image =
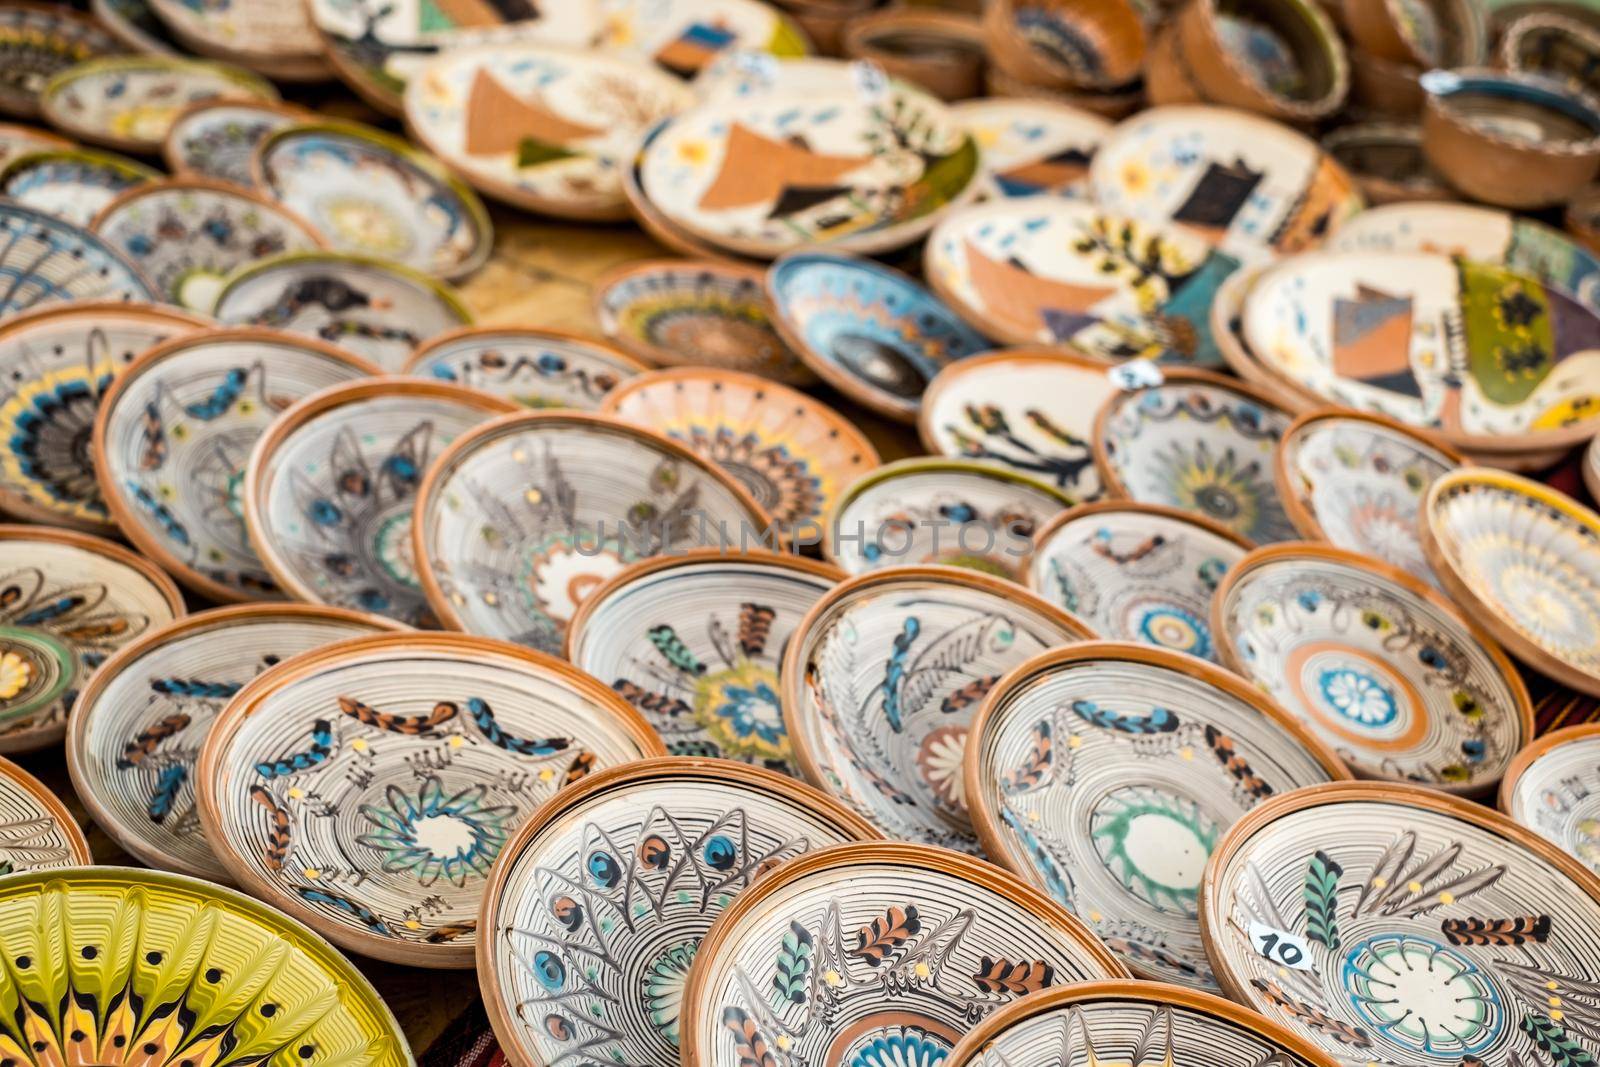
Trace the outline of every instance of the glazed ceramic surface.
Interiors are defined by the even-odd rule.
[[[278,257],[236,272],[220,293],[213,313],[222,323],[271,327],[317,337],[363,356],[388,371],[398,371],[407,362],[416,346],[436,335],[469,324],[472,318],[458,295],[425,276],[386,262],[331,253],[302,253]]]
[[[1269,119],[1232,109],[1180,106],[1149,109],[1120,124],[1102,143],[1090,169],[1091,193],[1102,210],[1161,226],[1174,224],[1248,265],[1315,246],[1363,206],[1352,178],[1312,141]]]
[[[1600,501],[1600,444],[1593,442],[1584,450],[1582,469],[1583,477],[1591,500]],[[1600,437],[1595,440],[1600,441]]]
[[[486,327],[449,333],[421,346],[404,367],[407,373],[456,383],[491,393],[530,408],[570,408],[590,410],[599,408],[606,395],[624,381],[647,369],[639,361],[605,344],[578,336],[542,330],[507,327]]]
[[[1508,775],[1500,795],[1503,810],[1520,824],[1538,833],[1600,875],[1600,729],[1590,723],[1546,734],[1520,757]]]
[[[1532,713],[1526,690],[1512,665],[1491,639],[1419,580],[1352,552],[1312,545],[1290,545],[1258,551],[1236,566],[1213,602],[1213,621],[1227,664],[1257,684],[1334,749],[1361,776],[1424,784],[1450,792],[1481,793],[1500,779],[1513,755],[1533,736]]]
[[[11,203],[0,203],[0,274],[7,282],[0,296],[0,315],[11,315],[49,302],[91,300],[124,301],[154,301],[159,299],[156,289],[137,267],[101,239],[79,227],[39,211]]]
[[[0,172],[0,193],[14,202],[61,219],[77,226],[88,227],[97,214],[122,192],[159,179],[159,172],[118,155],[81,149],[48,149],[26,153],[11,159]]]
[[[182,50],[165,25],[152,9],[148,0],[89,0],[90,11],[109,33],[134,52],[162,55],[176,55]]]
[[[1089,165],[1101,141],[1112,128],[1112,123],[1094,114],[1044,99],[1013,98],[997,99],[984,98],[960,102],[951,107],[954,114],[978,144],[992,190],[1005,197],[1033,196],[1042,193],[1080,198],[1087,198]]]
[[[1456,1067],[1464,1061],[1491,1063],[1581,1062],[1596,1047],[1591,1022],[1594,982],[1600,974],[1600,891],[1576,864],[1501,817],[1421,790],[1351,784],[1274,800],[1246,817],[1223,842],[1203,899],[1210,952],[1230,993],[1343,1062],[1407,1063],[1423,1067]]]
[[[9,1],[0,7],[0,49],[9,59],[0,77],[0,110],[28,119],[38,114],[40,94],[52,77],[69,67],[96,57],[115,54],[124,50],[119,43],[94,20],[63,5]]]
[[[805,36],[777,6],[755,0],[595,0],[599,29],[595,47],[607,52],[655,62],[668,71],[688,78],[721,56],[734,54],[786,57],[804,56],[811,50]]]
[[[7,164],[19,156],[30,153],[68,148],[72,147],[71,142],[43,129],[20,124],[0,123],[0,165]]]
[[[49,788],[22,768],[0,758],[0,876],[27,871],[85,865],[92,862],[87,840],[67,809]],[[10,661],[0,653],[0,692],[4,688],[7,671],[20,671],[20,660]]]
[[[214,179],[249,187],[255,183],[250,163],[256,146],[271,133],[304,120],[304,114],[291,106],[262,102],[220,101],[193,106],[174,119],[163,146],[163,156],[169,168],[175,173]]]
[[[197,50],[220,55],[237,55],[245,59],[274,58],[300,58],[320,52],[320,41],[313,29],[305,6],[265,0],[225,0],[221,3],[198,4],[185,0],[148,0],[159,16],[178,37]]]
[[[82,64],[53,78],[41,96],[41,109],[53,124],[78,138],[124,150],[152,154],[158,151],[174,120],[185,107],[203,100],[232,99],[277,100],[277,94],[269,83],[237,67],[162,56],[116,57]]]

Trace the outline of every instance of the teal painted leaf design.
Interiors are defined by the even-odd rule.
[[[647,634],[648,638],[664,658],[674,667],[689,674],[697,676],[705,673],[706,668],[681,639],[670,625],[663,624],[651,628]]]
[[[798,923],[792,922],[789,930],[783,938],[776,964],[776,972],[771,982],[780,1000],[800,1004],[806,1000],[808,979],[814,955],[814,945],[812,935]]]
[[[1543,1014],[1529,1013],[1522,1019],[1521,1028],[1551,1060],[1555,1067],[1594,1067],[1597,1059],[1586,1050],[1558,1023]]]
[[[1323,945],[1330,950],[1337,950],[1341,944],[1337,913],[1337,891],[1344,868],[1325,852],[1318,850],[1309,863],[1303,892],[1307,926],[1306,935],[1309,940]]]

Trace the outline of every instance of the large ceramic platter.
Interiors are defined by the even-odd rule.
[[[206,321],[173,308],[154,304],[82,301],[50,305],[10,317],[0,329],[0,510],[34,521],[111,534],[115,528],[99,492],[92,461],[92,431],[98,407],[113,378],[148,347],[204,327]]]
[[[0,203],[0,276],[7,278],[4,290],[0,292],[0,315],[7,316],[47,303],[61,301],[158,301],[158,289],[135,265],[102,240],[84,229],[44,213],[13,203]]]
[[[268,135],[282,128],[309,120],[310,114],[295,105],[257,101],[224,101],[202,101],[185,109],[173,122],[162,147],[163,158],[170,170],[177,176],[209,178],[251,188],[254,180],[250,164],[256,146]]]
[[[596,49],[642,61],[652,60],[666,70],[684,77],[692,77],[723,56],[748,56],[755,62],[774,62],[767,57],[800,57],[810,53],[810,42],[798,25],[775,5],[759,0],[593,0],[600,28],[595,43]]]
[[[545,329],[489,326],[456,330],[437,336],[417,348],[401,372],[446,381],[495,394],[529,408],[598,409],[608,393],[622,382],[650,368],[619,349],[588,337]]]
[[[505,847],[484,896],[485,937],[480,944],[479,980],[494,1029],[513,1064],[559,1063],[576,1042],[596,1061],[677,1067],[684,994],[690,966],[712,922],[759,877],[800,855],[835,844],[872,839],[872,828],[827,796],[774,774],[711,760],[661,759],[593,774],[540,809]]]
[[[558,789],[596,770],[665,753],[657,736],[630,706],[601,683],[548,656],[505,644],[457,634],[398,633],[354,638],[295,656],[249,682],[213,723],[197,766],[202,823],[220,858],[238,883],[355,951],[396,962],[442,967],[471,967],[480,899],[491,864],[520,824]]]
[[[64,733],[67,715],[84,684],[109,655],[148,630],[161,627],[186,611],[178,588],[155,565],[116,544],[95,537],[45,527],[0,525],[0,661],[6,665],[0,689],[0,752],[30,751],[58,741]]]
[[[1098,146],[1113,127],[1110,122],[1096,114],[1047,99],[1017,98],[983,98],[959,102],[950,109],[978,143],[991,192],[1003,197],[1023,197],[1045,194],[1087,198],[1089,165]]]
[[[159,172],[138,162],[113,153],[67,147],[33,151],[13,157],[0,170],[0,193],[17,204],[43,212],[77,226],[89,227],[96,215],[120,194],[159,179]]]
[[[805,1063],[938,1065],[970,1026],[1009,1002],[1047,987],[1126,975],[1113,954],[1058,904],[980,860],[923,845],[880,843],[836,846],[790,860],[736,899],[701,942],[683,1001],[681,1035],[684,1067],[710,1067],[742,1061],[752,1049],[774,1067],[800,1067]]]
[[[412,509],[425,473],[450,444],[480,422],[516,409],[510,401],[453,384],[419,379],[394,378],[351,382],[307,396],[277,417],[257,439],[250,454],[239,499],[250,544],[276,583],[299,599],[371,612],[418,626],[437,621],[424,598],[412,544]]]
[[[76,791],[97,825],[124,849],[151,866],[223,883],[230,877],[201,833],[194,771],[201,747],[216,717],[247,681],[286,658],[350,637],[399,628],[396,623],[374,616],[324,606],[280,603],[219,608],[191,615],[142,636],[114,654],[83,688],[70,720],[66,746],[67,764]]]
[[[0,112],[27,119],[39,114],[39,95],[52,77],[67,68],[96,57],[117,54],[125,49],[94,19],[60,3],[31,2],[27,0],[8,0],[0,6],[0,48],[9,59],[0,77]]]
[[[1224,663],[1265,690],[1335,750],[1361,776],[1399,782],[1418,782],[1451,793],[1482,794],[1498,782],[1515,753],[1534,736],[1533,707],[1521,676],[1490,635],[1419,578],[1361,554],[1325,545],[1299,543],[1260,548],[1229,571],[1212,601],[1212,626]]]
[[[859,812],[890,838],[977,852],[980,845],[968,815],[961,767],[970,723],[990,689],[1009,670],[1045,650],[1095,636],[1085,624],[1013,584],[962,568],[901,567],[855,577],[835,587],[813,607],[790,642],[783,664],[782,699],[787,730],[806,778]]]
[[[1408,1064],[1417,1067],[1457,1067],[1464,1063],[1580,1063],[1596,1054],[1593,989],[1600,976],[1600,881],[1555,847],[1490,810],[1418,787],[1343,782],[1272,799],[1238,822],[1217,847],[1200,898],[1209,955],[1228,994],[1319,1046],[1342,1063]]]
[[[252,448],[276,417],[294,403],[318,391],[379,373],[377,367],[332,345],[275,331],[235,328],[195,332],[149,349],[111,384],[98,411],[93,442],[95,474],[111,514],[130,541],[194,591],[214,601],[281,598],[245,528],[243,496],[245,472]]]
[[[1246,265],[1261,264],[1279,255],[1314,247],[1362,208],[1362,198],[1352,177],[1311,140],[1281,124],[1244,111],[1206,106],[1173,106],[1145,110],[1122,123],[1103,140],[1089,171],[1092,198],[1103,211],[1161,226],[1173,225],[1203,239]]]
[[[278,97],[271,84],[243,69],[228,65],[173,57],[148,55],[135,57],[123,56],[82,63],[55,76],[40,94],[41,111],[52,124],[75,138],[123,151],[152,155],[158,153],[171,125],[184,108],[199,101],[229,99],[276,101]]]
[[[566,633],[564,654],[574,665],[611,686],[639,710],[662,737],[671,755],[724,758],[799,777],[779,695],[781,660],[797,627],[818,599],[846,575],[832,566],[796,556],[761,553],[731,553],[712,548],[635,562],[601,585],[580,605]]]
[[[500,419],[462,438],[429,469],[416,510],[415,535],[421,577],[433,610],[448,626],[560,653],[566,629],[578,607],[599,584],[638,559],[698,547],[770,546],[776,531],[771,520],[739,482],[677,442],[607,416],[550,411]]]
[[[20,124],[0,123],[0,167],[21,155],[36,152],[72,148],[72,143],[66,139],[41,128]]]
[[[0,876],[29,871],[92,864],[92,858],[87,840],[65,805],[48,786],[11,761],[0,758]],[[24,663],[0,653],[0,693],[18,679]]]
[[[183,0],[146,0],[178,39],[196,52],[226,58],[236,58],[247,65],[262,60],[282,62],[288,60],[300,61],[321,52],[321,42],[312,27],[305,5],[280,2],[276,0],[234,0],[221,4],[198,4]]]
[[[0,886],[0,957],[9,963],[8,981],[0,991],[0,1053],[20,1064],[95,1064],[173,1063],[294,1063],[314,1067],[415,1067],[402,1028],[363,974],[316,934],[279,911],[228,889],[179,875],[130,868],[80,867],[64,871],[37,871],[8,878]]]
[[[1135,642],[1216,661],[1217,649],[1210,622],[1210,604],[1223,575],[1251,549],[1250,543],[1224,526],[1202,516],[1159,505],[1102,500],[1064,513],[1035,533],[1033,554],[1025,562],[1026,584],[1041,597],[1078,616],[1106,639]]]
[[[1499,792],[1499,807],[1513,820],[1546,838],[1600,876],[1600,723],[1584,723],[1548,733],[1520,751],[1508,769]]]

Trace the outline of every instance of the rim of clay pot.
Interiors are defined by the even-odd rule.
[[[1521,46],[1528,37],[1540,34],[1562,36],[1574,40],[1600,64],[1600,28],[1551,11],[1523,14],[1509,24],[1501,37],[1498,57],[1500,65],[1511,71],[1558,78],[1558,75],[1546,73],[1546,68],[1528,65],[1523,55]]]
[[[1192,0],[1173,23],[1177,32],[1174,43],[1186,72],[1206,97],[1237,106],[1240,101],[1227,100],[1204,84],[1204,77],[1197,73],[1189,48],[1189,31],[1202,35],[1209,46],[1207,50],[1235,81],[1234,92],[1254,100],[1253,109],[1290,122],[1305,123],[1324,119],[1342,106],[1350,90],[1350,61],[1337,30],[1320,7],[1309,0],[1247,0],[1258,14],[1277,14],[1279,19],[1269,24],[1291,50],[1296,66],[1310,81],[1325,81],[1322,93],[1309,99],[1290,97],[1271,89],[1241,62],[1222,34],[1223,5],[1228,0]]]
[[[1121,90],[1138,80],[1149,47],[1148,30],[1136,7],[1127,0],[1049,0],[1043,5],[1078,20],[1088,18],[1099,32],[1083,36],[1104,40],[1122,52],[1118,62],[1098,77],[1076,70],[1036,48],[1016,26],[1016,0],[989,0],[985,7],[982,23],[987,42],[991,67],[1013,79],[1045,90],[1108,91]]]
[[[1576,724],[1547,733],[1530,742],[1513,757],[1503,776],[1497,798],[1497,807],[1500,812],[1515,821],[1511,809],[1513,797],[1523,775],[1541,758],[1553,750],[1566,744],[1600,737],[1600,722]]]
[[[1339,127],[1324,135],[1321,147],[1360,184],[1369,202],[1375,205],[1408,200],[1456,200],[1458,195],[1434,172],[1422,149],[1423,134],[1419,125],[1394,122],[1373,122]],[[1358,168],[1350,157],[1350,153],[1383,149],[1412,150],[1421,168],[1421,183],[1416,183],[1368,168]]]
[[[1600,155],[1600,100],[1571,91],[1559,83],[1539,75],[1484,68],[1468,68],[1459,70],[1433,70],[1421,75],[1420,83],[1428,96],[1427,107],[1430,112],[1469,136],[1498,147],[1558,158]],[[1589,129],[1589,136],[1577,139],[1543,138],[1537,141],[1510,137],[1490,127],[1469,121],[1450,103],[1453,97],[1466,95],[1486,97],[1496,101],[1513,100],[1554,112]]]
[[[984,31],[979,18],[956,11],[897,7],[853,17],[845,30],[842,41],[845,54],[853,58],[916,68],[926,72],[927,81],[922,87],[943,97],[944,93],[936,91],[934,82],[951,80],[951,87],[965,79],[980,80],[983,67],[987,60]],[[903,38],[899,44],[893,44],[894,38]],[[950,95],[947,100],[962,98]]]
[[[70,811],[53,790],[24,767],[0,755],[0,782],[8,783],[27,795],[45,811],[59,828],[75,866],[91,866],[94,862],[86,835]],[[23,871],[38,869],[24,866]]]

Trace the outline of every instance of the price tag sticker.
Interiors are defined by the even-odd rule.
[[[1147,359],[1133,359],[1114,366],[1108,372],[1108,376],[1114,385],[1121,389],[1128,391],[1159,386],[1164,383],[1164,375],[1160,368],[1154,361]]]
[[[1313,969],[1310,946],[1304,939],[1294,934],[1279,930],[1253,920],[1249,925],[1248,934],[1250,941],[1260,955],[1277,965],[1294,970],[1308,971]]]

